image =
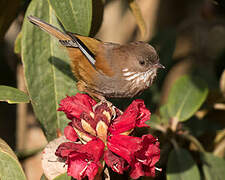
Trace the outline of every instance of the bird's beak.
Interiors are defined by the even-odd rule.
[[[162,64],[158,63],[153,66],[156,68],[161,68],[165,69],[165,68]]]

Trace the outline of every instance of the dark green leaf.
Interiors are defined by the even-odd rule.
[[[154,46],[156,48],[159,53],[160,61],[162,63],[167,67],[167,66],[171,65],[172,61],[172,58],[176,43],[176,33],[174,28],[169,28],[171,29],[166,29],[162,31],[159,31],[154,37],[151,41],[150,44]]]
[[[188,120],[183,123],[183,127],[189,131],[190,133],[191,134],[197,137],[198,137],[204,134],[205,133],[210,133],[214,134],[216,131],[223,130],[224,126],[215,121],[211,121],[211,120],[206,118],[202,119],[199,119],[194,116]]]
[[[203,164],[203,169],[204,175],[206,180],[220,180],[224,179],[225,175],[225,160],[221,158],[217,157],[210,153],[201,153],[201,160]]]
[[[58,128],[62,131],[68,122],[63,112],[57,112],[58,105],[61,99],[65,98],[67,95],[71,95],[76,93],[77,91],[72,73],[70,69],[70,63],[69,58],[65,49],[60,46],[58,41],[29,22],[26,17],[30,15],[36,16],[51,24],[55,26],[60,27],[57,20],[52,8],[49,7],[47,0],[40,1],[38,0],[32,0],[27,10],[22,30],[22,57],[24,68],[27,85],[28,90],[31,98],[33,107],[36,115],[43,127],[47,136],[48,141],[56,137]]]
[[[174,61],[172,61],[172,58],[174,51],[176,43],[176,32],[174,28],[169,28],[158,32],[153,38],[150,43],[153,47],[155,47],[159,55],[160,59],[160,63],[164,65],[166,68],[160,71],[157,76],[157,81],[154,83],[162,83],[163,78],[164,79],[168,72],[170,68],[174,63]]]
[[[18,89],[12,87],[6,86],[1,85],[0,88],[0,101],[5,101],[11,104],[16,103],[28,103],[29,101],[29,96],[25,93],[21,91]]]
[[[89,35],[91,29],[92,15],[92,0],[68,0],[64,1],[60,0],[49,0],[50,3],[52,7],[55,11],[58,18],[62,23],[66,30],[71,32],[75,32],[82,35]]]
[[[0,12],[0,41],[2,40],[4,36],[10,25],[16,17],[19,10],[21,4],[21,0],[4,0],[6,1],[1,1]]]
[[[167,167],[167,180],[192,180],[190,179],[196,180],[200,180],[200,174],[197,166],[192,157],[187,150],[183,149],[179,149],[177,150],[173,150],[170,152]]]
[[[90,36],[94,37],[98,31],[101,25],[103,20],[104,4],[103,0],[95,0],[93,1],[92,2],[92,23],[91,27]]]
[[[20,164],[16,156],[9,146],[1,139],[0,140],[0,176],[1,180],[26,180],[26,177]]]
[[[174,83],[174,84],[169,94],[167,105],[168,110],[170,117],[175,117],[179,119],[179,121],[184,121],[191,117],[200,107],[205,100],[207,96],[208,92],[208,89],[205,83],[200,79],[196,77],[184,76],[180,78]]]

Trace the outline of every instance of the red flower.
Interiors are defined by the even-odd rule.
[[[58,108],[58,111],[62,111],[66,114],[68,119],[73,119],[74,117],[79,118],[82,113],[85,112],[89,114],[92,110],[92,105],[93,107],[96,103],[92,98],[85,94],[83,94],[77,93],[76,96],[67,96],[65,99],[61,100],[60,106],[62,107]]]
[[[110,151],[111,150],[106,150],[104,154],[104,159],[106,163],[113,171],[118,173],[121,174],[129,168],[129,166],[125,160],[126,159],[124,159]]]
[[[144,123],[146,122],[144,121],[150,120],[150,115],[151,115],[150,111],[146,108],[143,100],[134,100],[128,107],[121,116],[117,117],[113,122],[109,129],[110,133],[113,134],[119,134],[124,132],[129,131],[135,128],[136,127],[148,127],[148,125]]]
[[[99,168],[101,165],[100,160],[104,159],[107,165],[114,171],[120,174],[129,169],[130,169],[130,176],[135,179],[141,176],[155,176],[155,163],[159,160],[160,156],[159,142],[151,135],[145,135],[140,138],[136,137],[128,136],[130,132],[132,132],[135,127],[148,127],[145,123],[145,121],[149,120],[151,113],[145,106],[143,100],[136,100],[126,109],[124,113],[108,102],[103,102],[97,103],[87,95],[81,94],[78,93],[76,96],[68,97],[61,101],[59,111],[64,111],[68,118],[72,120],[64,130],[65,137],[73,142],[67,142],[60,145],[56,151],[56,155],[62,158],[66,159],[66,164],[68,164],[68,175],[72,176],[75,178],[80,179],[87,176],[91,179],[93,179],[97,173]],[[77,140],[78,138],[82,144],[78,144],[72,143]]]
[[[72,128],[72,123],[68,123],[70,124],[64,128],[64,134],[67,139],[71,141],[75,141],[73,142],[77,141],[78,137],[73,127]]]
[[[85,177],[86,176],[88,176],[90,180],[94,178],[98,171],[99,167],[101,167],[101,165],[100,160],[103,155],[104,149],[104,144],[101,140],[97,139],[90,141],[86,144],[77,144],[70,142],[64,143],[60,145],[56,151],[56,155],[62,158],[65,158],[68,165],[68,169],[67,171],[69,176],[71,176],[77,179],[81,179]]]
[[[140,177],[141,176],[150,176],[154,177],[155,175],[155,165],[158,161],[160,157],[160,154],[159,143],[153,136],[149,134],[150,135],[145,135],[141,138],[122,135],[117,135],[109,137],[108,140],[107,146],[109,150],[123,158],[128,162],[131,167],[131,169],[130,174],[131,178],[136,179]]]

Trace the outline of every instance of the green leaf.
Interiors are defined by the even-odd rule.
[[[150,120],[146,121],[147,126],[148,125],[152,128],[156,128],[157,130],[157,125],[159,125],[163,123],[167,123],[163,121],[165,121],[165,119],[160,118],[158,115],[154,114],[152,114]]]
[[[200,107],[207,97],[208,91],[207,85],[200,79],[196,77],[184,76],[180,78],[174,83],[174,84],[169,94],[167,105],[168,106],[168,110],[170,117],[175,117],[179,119],[179,121],[184,121],[191,117]]]
[[[65,174],[60,175],[57,177],[52,180],[71,180],[72,178],[72,177],[67,175],[67,173],[63,173]]]
[[[20,164],[16,156],[9,146],[8,146],[6,142],[1,139],[0,140],[0,179],[3,180],[26,180],[26,177]]]
[[[168,123],[170,118],[170,116],[168,110],[168,105],[166,104],[164,105],[162,105],[159,110],[160,112],[160,114],[164,123]]]
[[[28,103],[29,101],[29,96],[25,93],[21,91],[18,89],[12,87],[1,85],[0,86],[0,101],[5,101],[11,104],[16,103]]]
[[[201,153],[201,160],[203,164],[203,169],[204,175],[206,180],[220,180],[224,179],[225,175],[225,160],[214,155],[210,153]]]
[[[22,34],[20,31],[18,35],[17,36],[17,37],[15,41],[14,48],[14,52],[17,54],[21,54],[21,42]]]
[[[152,114],[150,120],[146,121],[146,125],[147,124],[151,126],[152,123],[156,124],[160,124],[161,122],[161,120],[159,116],[155,114]]]
[[[58,18],[65,28],[66,30],[71,32],[75,32],[82,35],[89,35],[91,29],[92,15],[92,0],[68,0],[64,1],[60,0],[49,0],[49,2],[54,10]]]
[[[170,152],[167,167],[167,180],[189,180],[191,179],[196,180],[200,180],[200,174],[197,166],[192,157],[187,150],[181,148],[177,150],[173,150]]]
[[[32,0],[27,10],[22,30],[22,58],[27,86],[35,113],[45,132],[48,140],[54,139],[57,135],[57,131],[59,128],[62,132],[68,121],[63,112],[57,112],[58,105],[61,99],[65,98],[68,95],[73,95],[77,93],[76,84],[70,68],[70,61],[65,48],[60,47],[58,40],[52,37],[29,22],[26,17],[30,15],[36,16],[51,24],[60,28],[56,16],[46,0],[41,1],[37,0]]]

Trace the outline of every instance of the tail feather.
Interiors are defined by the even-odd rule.
[[[70,36],[69,36],[65,33],[61,31],[57,28],[47,23],[36,17],[32,16],[29,16],[27,17],[29,21],[43,30],[48,33],[52,35],[60,40],[69,40],[71,39]]]
[[[28,16],[28,20],[35,25],[36,25],[43,30],[59,39],[59,41],[63,46],[71,48],[79,48],[80,50],[83,54],[88,60],[93,67],[95,67],[95,63],[96,63],[94,52],[91,51],[85,44],[85,42],[81,42],[83,41],[78,38],[80,38],[88,40],[87,42],[91,41],[88,44],[96,45],[94,49],[95,51],[98,43],[99,44],[100,42],[91,38],[79,36],[79,35],[77,36],[69,32],[65,33],[61,31],[57,28],[47,23],[36,17],[32,16]]]

